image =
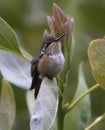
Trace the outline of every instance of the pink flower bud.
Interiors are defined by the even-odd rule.
[[[74,25],[74,19],[69,17],[70,16],[65,15],[65,14],[61,8],[57,5],[54,3],[53,6],[53,13],[52,17],[48,16],[47,17],[49,27],[51,31],[52,32],[53,32],[57,35],[62,35],[64,33],[69,35],[69,32],[71,35]]]

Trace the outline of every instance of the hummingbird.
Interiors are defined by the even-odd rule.
[[[44,37],[44,39],[40,50],[38,54],[32,59],[31,64],[31,71],[32,81],[31,85],[30,90],[35,89],[34,95],[36,100],[37,97],[40,89],[41,80],[42,81],[44,77],[48,77],[49,79],[53,79],[63,68],[65,59],[64,58],[61,48],[61,44],[60,39],[64,37],[65,34],[62,35],[58,37],[59,38],[53,36],[47,35],[49,36]]]

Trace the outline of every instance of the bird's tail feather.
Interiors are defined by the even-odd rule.
[[[35,89],[35,90],[34,94],[35,98],[36,99],[38,95],[41,83],[41,81],[43,80],[39,79],[39,74],[36,72],[33,76],[32,80],[32,84],[31,85],[30,90]]]
[[[35,85],[35,89],[34,96],[36,100],[37,97],[40,89],[41,81],[43,80],[39,79],[38,80]]]

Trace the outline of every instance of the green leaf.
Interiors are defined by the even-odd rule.
[[[30,126],[31,130],[48,130],[52,129],[55,125],[55,121],[58,107],[58,91],[57,84],[55,79],[53,80],[49,80],[48,78],[44,78],[41,84],[40,92],[36,101],[33,105],[35,105],[34,112],[31,118]],[[28,105],[30,103],[29,99],[28,101]],[[32,105],[31,108],[33,109]]]
[[[1,50],[0,51],[0,69],[1,73],[5,78],[6,79],[13,84],[24,89],[29,89],[31,84],[31,80],[30,69],[31,65],[30,62],[29,62],[23,58],[16,55],[7,51]]]
[[[19,55],[21,55],[21,52],[19,48],[18,40],[15,33],[12,29],[8,24],[9,23],[5,22],[0,16],[0,49],[1,49],[13,52]]]
[[[8,126],[9,128],[9,124],[8,115],[4,113],[3,113],[0,112],[0,129],[3,130],[9,130],[9,129]]]
[[[88,50],[88,55],[90,63],[92,68],[92,72],[95,79],[102,87],[103,88],[105,89],[105,39],[99,39],[95,40],[92,40],[94,41],[90,42]]]
[[[89,96],[87,96],[79,102],[72,110],[65,115],[64,124],[64,130],[84,130],[84,129],[87,125],[89,122],[91,110],[90,107],[90,101]],[[78,83],[78,84],[74,99],[73,100],[77,99],[83,92],[87,90],[87,85],[86,85],[84,77],[82,68],[82,64],[80,64],[79,69],[79,73],[78,78],[79,76]]]
[[[3,78],[2,88],[0,102],[0,129],[3,130],[10,130],[12,128],[15,118],[15,114],[16,110],[15,105],[15,99],[14,94],[12,88],[9,83],[5,80]]]

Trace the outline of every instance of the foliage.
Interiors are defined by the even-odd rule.
[[[93,40],[90,44],[88,50],[89,59],[92,67],[92,72],[94,76],[94,77],[96,80],[100,85],[101,87],[105,89],[105,79],[104,81],[105,77],[105,67],[104,69],[105,65],[105,58],[104,60],[105,53],[105,49],[104,51],[105,47],[104,49],[105,45],[105,39],[96,39],[98,40]]]
[[[89,67],[85,69],[87,75],[85,80],[83,70],[84,63],[80,64],[81,60],[85,60],[87,58],[86,53],[86,49],[87,45],[82,43],[89,38],[83,28],[85,24],[80,28],[77,26],[79,20],[76,19],[77,23],[75,33],[77,34],[75,39],[78,44],[72,44],[74,41],[73,28],[74,30],[74,19],[65,14],[55,3],[53,9],[53,17],[48,16],[48,24],[51,31],[50,34],[53,35],[60,35],[65,32],[66,36],[63,41],[62,49],[65,57],[65,64],[64,69],[57,78],[57,84],[55,79],[52,81],[46,78],[42,81],[40,93],[36,102],[33,99],[33,92],[28,92],[26,97],[29,110],[31,118],[30,126],[31,130],[36,129],[41,129],[69,130],[69,129],[76,130],[76,129],[80,130],[84,129],[88,130],[95,126],[98,123],[104,119],[104,115],[101,115],[101,118],[97,118],[93,124],[88,127],[87,126],[92,118],[100,115],[94,114],[93,116],[93,111],[91,116],[90,100],[90,96],[85,96],[100,86],[104,89],[104,49],[105,39],[100,39],[94,40],[89,44],[88,51],[89,62],[90,62],[92,69],[93,76],[96,80],[97,84],[88,89],[86,83],[87,81],[88,85],[93,84],[94,81],[91,75],[89,78]],[[18,24],[18,32],[16,29],[17,34],[20,39],[18,39],[17,36],[10,26],[1,17],[0,20],[0,66],[0,71],[3,76],[11,83],[23,89],[29,90],[31,82],[30,69],[30,63],[32,56],[28,52],[31,52],[31,54],[38,49],[38,44],[31,44],[34,43],[33,39],[33,35],[35,34],[33,27],[37,30],[41,28],[45,29],[43,18],[40,11],[44,5],[40,2],[40,9],[34,9],[33,3],[29,2],[30,7],[33,7],[27,15],[29,17],[26,17],[26,14],[23,10],[21,14],[22,18],[19,22],[19,17],[14,17],[17,22],[14,27]],[[0,120],[1,126],[3,130],[11,129],[14,121],[15,115],[15,104],[14,97],[11,86],[5,79],[1,86],[1,90],[0,106],[3,99],[3,103],[11,102],[7,106],[8,111],[4,109],[6,106],[1,107],[0,112],[1,110],[0,116],[1,114],[3,120]],[[73,15],[76,16],[81,12],[81,21],[85,18],[83,12],[82,14],[82,9],[85,10],[86,16],[91,17],[91,14],[88,15],[84,8],[79,8],[83,6],[88,6],[80,0],[79,2],[73,2],[72,6],[76,5],[80,11],[79,13],[76,9]],[[12,25],[14,13],[9,14],[8,10],[10,10],[10,7],[17,7],[13,5],[7,4],[5,14],[1,14],[5,18],[8,13],[10,17],[9,23]],[[34,37],[35,42],[35,43],[39,43],[38,38],[42,37],[42,35]],[[85,28],[88,28],[88,34],[91,29],[87,27],[90,23],[87,19],[87,25]],[[27,9],[28,5],[23,2],[25,4],[24,9]],[[78,39],[78,35],[82,37],[82,40]],[[1,97],[5,92],[5,99]],[[38,15],[37,20],[33,18],[38,14]],[[16,8],[17,14],[19,14],[18,8]],[[22,30],[22,36],[19,32],[19,30]],[[9,86],[8,88],[4,89],[4,86]],[[74,9],[71,6],[71,13]],[[38,24],[42,19],[43,23]],[[25,42],[30,42],[26,46]],[[23,50],[23,45],[27,51]],[[38,30],[37,33],[42,34]],[[24,44],[23,44],[18,40],[21,40]],[[86,2],[90,5],[91,2]],[[104,128],[104,123],[101,127]],[[96,108],[92,110],[97,111]],[[59,101],[57,100],[59,95]],[[2,116],[3,113],[6,116]],[[19,130],[24,128],[18,128]],[[81,28],[81,33],[79,32]],[[3,124],[5,120],[5,125]],[[68,8],[70,7],[66,5]],[[9,94],[6,92],[10,92]],[[97,24],[93,25],[96,26]],[[3,8],[0,9],[3,10]],[[34,24],[37,23],[37,25]],[[91,81],[91,83],[88,82]]]
[[[11,86],[4,78],[2,81],[2,88],[0,100],[0,129],[5,130],[10,130],[12,128],[15,118],[15,110],[16,112],[15,103],[15,97]]]

